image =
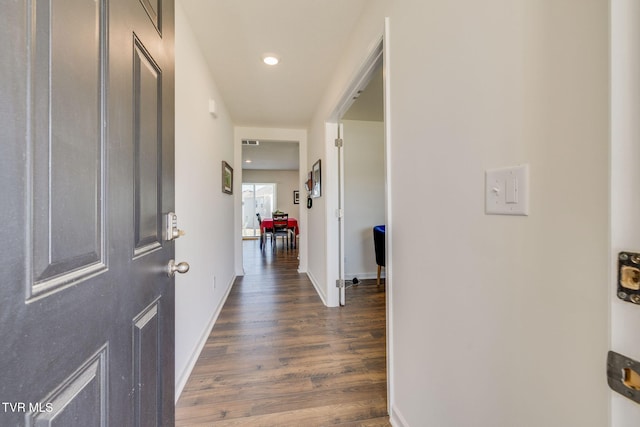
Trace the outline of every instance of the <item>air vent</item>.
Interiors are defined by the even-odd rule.
[[[242,145],[253,146],[257,146],[259,145],[259,141],[257,140],[242,140]]]

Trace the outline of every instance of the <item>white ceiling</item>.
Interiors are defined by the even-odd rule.
[[[366,0],[179,0],[196,36],[235,125],[255,127],[306,128],[320,100],[354,27],[364,8]],[[243,146],[243,169],[266,169],[295,170],[299,169],[298,144],[288,141],[261,141],[259,146]],[[382,72],[377,72],[370,84],[354,103],[345,115],[345,119],[358,120],[382,120]],[[269,67],[262,62],[263,54],[273,53],[282,60],[276,67]]]
[[[367,0],[179,0],[197,38],[235,125],[259,127],[306,128],[310,121],[355,25],[363,10]],[[272,53],[280,58],[280,64],[271,67],[264,64],[261,59],[265,53]]]

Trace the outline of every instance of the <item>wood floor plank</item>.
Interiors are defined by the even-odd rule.
[[[377,287],[374,281],[362,281],[360,285],[347,290],[348,306],[344,308],[328,308],[324,306],[306,275],[297,273],[297,254],[294,250],[260,251],[256,241],[244,241],[245,275],[237,279],[176,406],[176,426],[337,426],[370,427],[389,426],[386,404],[386,331],[384,287]]]
[[[349,402],[371,401],[376,396],[382,402],[385,396],[386,383],[382,382],[375,384],[364,384],[328,390],[294,393],[282,393],[249,398],[231,400],[217,404],[217,410],[213,411],[209,408],[202,406],[193,411],[190,415],[192,421],[203,422],[217,422],[237,418],[245,418],[254,417],[276,413],[300,411],[318,407],[324,407]],[[378,404],[370,410],[379,411],[385,411],[384,407]]]
[[[259,415],[224,419],[216,421],[205,418],[194,420],[193,424],[187,424],[191,426],[213,426],[226,427],[235,426],[276,427],[290,427],[311,426],[315,427],[336,425],[374,418],[385,418],[386,410],[378,410],[386,405],[385,398],[369,400],[350,402],[285,411]]]

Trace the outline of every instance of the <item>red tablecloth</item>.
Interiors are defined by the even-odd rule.
[[[269,229],[273,228],[273,219],[271,218],[264,218],[262,219],[261,228],[261,235],[264,234],[265,229]],[[298,221],[294,218],[290,217],[288,219],[288,228],[294,231],[294,232],[297,236],[299,233]]]
[[[261,228],[260,247],[263,248],[265,241],[265,229],[273,229],[273,218],[263,218],[261,224]],[[294,232],[296,237],[299,233],[298,223],[297,219],[290,217],[288,219],[288,228]],[[296,238],[294,237],[290,244],[291,248],[296,247]]]

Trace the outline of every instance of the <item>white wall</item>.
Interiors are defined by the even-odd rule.
[[[276,206],[273,207],[282,211],[288,213],[290,217],[299,218],[300,214],[300,204],[294,204],[293,199],[293,191],[296,190],[300,191],[299,182],[299,171],[295,170],[261,170],[243,169],[243,183],[277,183],[276,189],[277,195]],[[302,197],[306,194],[303,187],[301,192],[303,203],[306,198]]]
[[[523,0],[457,1],[415,0],[393,1],[371,0],[321,105],[309,130],[309,166],[319,157],[328,160],[328,173],[334,173],[324,124],[365,55],[381,33],[384,15],[390,17],[390,33],[386,79],[390,89],[389,145],[392,270],[388,288],[392,329],[391,334],[392,422],[397,426],[481,427],[608,426],[609,394],[604,376],[608,337],[608,208],[609,204],[608,131],[608,2],[593,0]],[[484,170],[523,163],[531,164],[531,211],[528,218],[484,215]],[[311,233],[327,230],[331,217],[317,198],[309,218]],[[330,249],[309,247],[309,270],[322,271]],[[413,226],[415,210],[423,211],[422,227]],[[414,182],[421,181],[421,197],[416,203]]]
[[[637,166],[637,160],[640,156],[640,120],[640,67],[640,3],[634,0],[612,0],[612,27],[611,48],[612,65],[611,126],[612,130],[611,145],[612,196],[611,225],[612,229],[611,274],[609,282],[610,286],[612,323],[611,350],[640,361],[640,341],[635,326],[640,324],[640,308],[615,298],[617,277],[617,254],[621,251],[639,252],[640,248],[640,229],[637,218],[640,214],[640,198],[638,198],[638,186],[640,182],[640,171]],[[612,391],[612,427],[632,427],[640,424],[640,405]]]
[[[188,261],[191,267],[189,273],[176,276],[176,353],[175,366],[177,399],[197,358],[229,289],[234,279],[234,252],[228,248],[234,248],[234,197],[221,192],[221,162],[225,159],[230,165],[234,163],[233,126],[219,92],[191,31],[180,3],[176,3],[176,154],[176,211],[180,226],[187,234],[176,241],[176,261]],[[208,111],[209,98],[216,100],[219,118],[214,118]],[[234,194],[241,192],[237,180],[234,184]]]
[[[336,272],[327,273],[327,261],[328,253],[327,239],[338,234],[327,232],[327,221],[329,217],[327,210],[327,197],[337,197],[337,187],[328,179],[334,177],[333,181],[337,182],[336,168],[332,169],[328,161],[325,150],[331,150],[329,143],[324,143],[326,135],[324,120],[313,122],[309,130],[308,156],[305,160],[307,171],[311,171],[314,164],[317,160],[321,160],[321,168],[322,196],[312,199],[312,208],[307,209],[308,229],[308,245],[307,249],[308,255],[307,274],[316,288],[324,303],[329,306],[336,306],[339,302],[328,299],[328,277],[333,277],[334,282],[338,278]],[[328,135],[328,139],[333,140],[337,134]],[[337,254],[336,249],[332,253]]]
[[[348,280],[354,277],[361,279],[377,277],[377,268],[373,240],[373,226],[385,223],[385,183],[384,160],[384,122],[343,120],[344,156],[344,199],[345,275]],[[416,220],[421,217],[416,211]]]

